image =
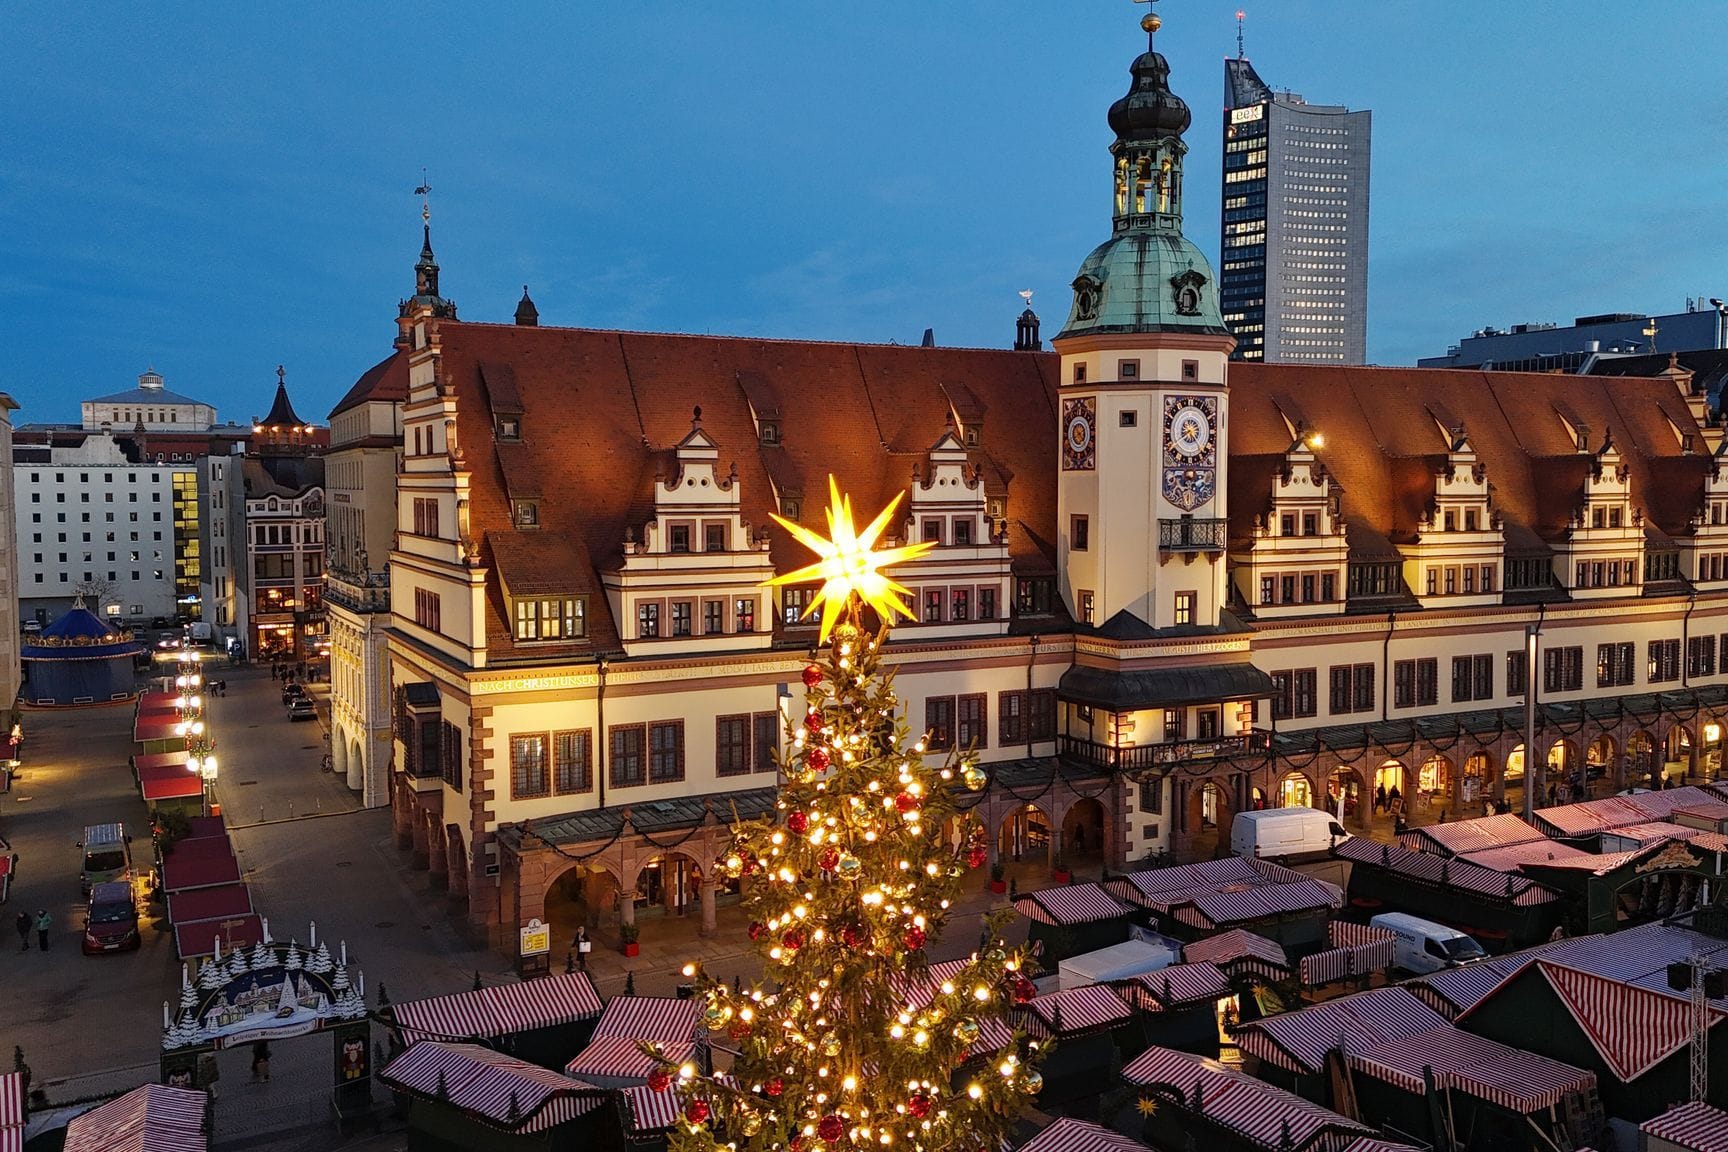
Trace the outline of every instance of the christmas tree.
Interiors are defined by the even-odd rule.
[[[692,969],[708,1029],[725,1034],[740,1052],[729,1077],[703,1077],[691,1065],[659,1071],[650,1084],[680,1093],[683,1119],[672,1135],[671,1152],[711,1152],[721,1146],[746,1152],[834,1152],[873,1147],[996,1152],[1041,1081],[1038,1048],[1011,1030],[1010,1009],[1033,996],[1027,957],[995,941],[968,958],[931,967],[926,956],[948,920],[964,877],[988,859],[980,831],[955,805],[956,786],[979,790],[987,778],[964,751],[927,766],[924,741],[909,733],[880,657],[893,614],[910,615],[904,590],[880,570],[923,552],[929,544],[872,550],[899,502],[897,498],[860,534],[832,479],[828,539],[785,521],[779,522],[823,559],[775,583],[820,581],[822,659],[804,669],[805,711],[791,726],[775,820],[738,825],[733,848],[717,867],[744,880],[750,937],[767,962],[764,983],[739,992]],[[873,633],[864,627],[866,607],[882,622]],[[956,1070],[985,1055],[972,1074]]]

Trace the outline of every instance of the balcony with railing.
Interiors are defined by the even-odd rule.
[[[1116,746],[1064,735],[1058,739],[1058,755],[1071,761],[1112,771],[1128,771],[1142,769],[1165,769],[1177,764],[1220,759],[1246,754],[1266,753],[1270,746],[1270,733],[1252,732],[1231,736],[1127,746]]]
[[[370,572],[366,573],[346,572],[330,569],[324,573],[325,586],[324,597],[327,601],[356,612],[367,613],[390,611],[390,585],[388,572]]]
[[[1161,551],[1189,552],[1206,551],[1221,551],[1226,548],[1228,539],[1228,521],[1224,519],[1179,518],[1181,519],[1159,519],[1159,546]]]

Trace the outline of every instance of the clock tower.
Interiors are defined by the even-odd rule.
[[[1110,107],[1113,234],[1084,260],[1074,281],[1071,311],[1053,346],[1060,356],[1059,564],[1064,598],[1077,623],[1104,626],[1127,612],[1129,630],[1216,627],[1225,596],[1228,399],[1225,367],[1234,342],[1220,315],[1216,281],[1205,257],[1182,233],[1183,134],[1192,120],[1187,105],[1168,88],[1169,65],[1152,44],[1160,19],[1149,13],[1141,23],[1148,36],[1148,49],[1132,62],[1130,91]]]

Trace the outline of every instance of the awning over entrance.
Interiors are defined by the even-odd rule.
[[[1131,711],[1221,701],[1264,698],[1273,695],[1272,678],[1250,663],[1236,663],[1120,672],[1079,665],[1071,667],[1060,679],[1058,690],[1060,698],[1114,712]]]

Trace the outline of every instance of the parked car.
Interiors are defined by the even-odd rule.
[[[294,699],[288,706],[287,713],[290,721],[312,720],[316,718],[316,712],[312,700],[308,697],[302,695]]]
[[[87,956],[113,951],[134,950],[140,947],[139,922],[133,889],[129,879],[95,884],[91,889],[84,934],[81,946]]]
[[[282,701],[285,706],[292,704],[295,700],[309,698],[303,686],[297,683],[289,683],[282,689]]]

